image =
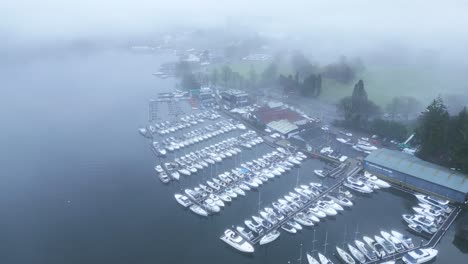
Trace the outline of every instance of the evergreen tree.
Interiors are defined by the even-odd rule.
[[[448,141],[447,136],[449,120],[449,115],[446,107],[440,97],[437,97],[428,107],[419,119],[419,123],[416,132],[417,139],[420,143],[420,147],[416,155],[421,158],[426,160],[443,162],[447,160]]]
[[[257,82],[258,78],[257,74],[253,66],[254,65],[250,65],[249,75],[250,87],[252,88],[256,87]]]
[[[450,137],[453,154],[452,153],[453,164],[455,167],[460,168],[463,172],[468,173],[468,114],[467,109],[465,106],[462,111],[454,119],[454,125],[452,126],[451,137]]]

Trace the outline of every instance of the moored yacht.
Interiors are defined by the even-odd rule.
[[[190,210],[195,213],[201,216],[208,216],[208,212],[206,210],[199,206],[195,204],[194,204],[190,206]]]
[[[388,254],[392,254],[395,253],[395,249],[392,244],[383,238],[377,235],[374,236],[375,240],[376,241],[381,245]]]
[[[344,250],[336,246],[336,248],[337,252],[341,259],[344,263],[349,264],[354,264],[356,263],[352,256]]]
[[[192,205],[192,203],[188,197],[181,194],[176,193],[174,196],[177,202],[181,205],[185,207],[187,207],[191,205]]]
[[[316,174],[318,176],[323,178],[327,176],[326,175],[323,170],[314,170],[314,174]]]
[[[285,223],[280,227],[284,230],[292,234],[296,234],[297,232],[297,231],[294,227],[287,223]]]
[[[259,244],[262,245],[270,243],[277,239],[280,235],[280,232],[277,230],[273,230],[265,235],[260,239]]]
[[[395,237],[399,239],[406,248],[409,249],[414,248],[414,244],[411,237],[401,234],[401,233],[394,230],[391,230],[391,234]]]
[[[377,252],[368,245],[359,240],[355,240],[356,247],[370,260],[372,261],[377,259]]]
[[[386,256],[387,254],[382,245],[377,242],[373,239],[367,236],[364,236],[363,239],[366,244],[374,250],[378,257],[382,258]]]
[[[309,254],[307,253],[306,255],[308,263],[309,264],[320,264],[320,262],[318,261],[313,257]]]
[[[449,202],[450,201],[441,199],[431,196],[419,194],[415,194],[415,196],[420,202],[438,206],[445,206],[449,204]]]
[[[401,241],[387,232],[386,231],[382,231],[380,232],[382,236],[382,237],[392,244],[392,245],[396,250],[397,252],[401,252],[405,250],[405,249]]]
[[[347,181],[344,182],[344,186],[361,193],[372,193],[373,191],[372,189],[361,181],[348,176]]]
[[[360,263],[365,263],[366,261],[366,259],[363,253],[354,247],[350,244],[347,244],[349,250],[352,256],[357,259]]]
[[[430,248],[420,248],[422,249],[418,249],[411,251],[404,255],[402,259],[404,263],[410,264],[414,264],[425,263],[433,259],[437,256],[438,252],[438,250]]]
[[[320,253],[318,253],[318,256],[321,264],[333,264],[333,262],[322,254]]]
[[[252,245],[239,235],[237,234],[233,231],[229,229],[227,229],[221,237],[220,239],[227,243],[229,245],[242,252],[251,253],[255,252],[254,251],[254,247]]]

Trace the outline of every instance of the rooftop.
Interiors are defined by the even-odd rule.
[[[267,126],[274,130],[275,130],[282,134],[287,134],[293,131],[298,129],[298,127],[287,120],[281,120],[277,121],[273,121],[267,124]]]
[[[287,120],[292,123],[305,119],[305,118],[296,112],[291,110],[287,108],[278,107],[274,108],[271,108],[267,106],[263,106],[256,110],[254,114],[256,115],[260,122],[266,124],[276,120],[280,120],[284,119]]]
[[[248,96],[248,94],[243,91],[235,89],[230,89],[222,92],[227,95],[238,96]]]
[[[412,155],[397,151],[381,148],[383,149],[376,150],[366,157],[365,161],[371,162],[375,164],[419,178],[464,193],[468,193],[468,176],[461,173],[429,162],[424,161]]]

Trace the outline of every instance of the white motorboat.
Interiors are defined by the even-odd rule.
[[[420,248],[422,249],[418,249],[411,251],[404,255],[402,259],[404,263],[410,264],[414,264],[425,263],[433,259],[437,256],[438,252],[438,250],[430,248]]]
[[[206,210],[199,206],[195,204],[194,204],[190,206],[190,210],[195,213],[201,216],[208,216],[208,212]]]
[[[381,188],[388,188],[392,186],[387,182],[378,178],[378,177],[367,172],[364,172],[364,177],[366,177],[368,181],[372,182],[373,183]]]
[[[192,205],[192,203],[188,197],[184,195],[176,193],[174,196],[177,202],[181,205],[185,207],[189,207],[188,206]]]
[[[401,233],[394,230],[391,230],[391,234],[395,237],[400,240],[405,247],[405,248],[409,249],[414,248],[414,244],[411,237],[401,234]]]
[[[255,238],[255,236],[252,231],[249,231],[247,230],[243,227],[237,226],[236,228],[237,232],[245,238],[249,240],[251,240]]]
[[[380,232],[382,236],[382,237],[392,244],[392,245],[396,250],[397,252],[401,252],[405,250],[405,249],[401,241],[387,232],[386,231],[382,231]]]
[[[278,221],[278,219],[271,214],[264,211],[261,211],[259,212],[262,217],[266,220],[270,222],[272,224],[276,224]]]
[[[219,196],[214,194],[210,194],[208,197],[212,200],[213,200],[216,205],[220,207],[224,207],[225,205],[223,201],[221,200]]]
[[[158,174],[159,173],[164,172],[164,171],[161,165],[156,165],[154,168]]]
[[[324,211],[320,210],[318,206],[313,206],[308,209],[308,212],[314,215],[319,218],[325,218],[327,215]]]
[[[211,181],[208,181],[206,182],[208,186],[215,190],[219,190],[220,188],[221,187],[217,184]]]
[[[449,202],[450,201],[441,199],[431,196],[419,194],[415,194],[416,197],[420,202],[429,204],[437,206],[445,206],[449,204]]]
[[[249,186],[244,183],[241,182],[238,186],[240,188],[245,191],[250,191],[251,189]]]
[[[238,196],[236,192],[235,192],[230,188],[229,187],[225,189],[226,194],[230,196],[232,198],[237,198],[237,196]]]
[[[302,226],[293,220],[288,220],[290,221],[285,222],[297,230],[302,230]]]
[[[418,203],[418,205],[420,208],[427,209],[433,211],[435,212],[433,213],[440,213],[438,214],[443,215],[448,212],[446,211],[445,210],[445,209],[428,204],[424,203]]]
[[[250,220],[245,220],[244,223],[250,230],[257,233],[258,234],[259,234],[263,233],[263,229],[260,224],[257,224],[253,222]]]
[[[180,167],[182,168],[178,169],[178,172],[182,174],[187,176],[191,175],[191,172],[185,168],[184,167]]]
[[[205,208],[211,212],[216,213],[220,212],[221,208],[216,204],[216,202],[209,198],[203,201],[203,206],[204,204]]]
[[[229,229],[227,229],[221,237],[220,239],[227,243],[229,245],[238,250],[242,252],[251,253],[255,252],[254,251],[254,247],[252,245],[239,235],[237,234],[233,231]]]
[[[297,232],[297,230],[293,227],[287,223],[285,223],[280,227],[284,230],[292,234],[296,234]]]
[[[350,244],[347,244],[349,250],[352,256],[357,259],[360,263],[365,263],[366,261],[366,259],[363,253],[354,247]]]
[[[314,170],[314,174],[316,174],[318,176],[323,178],[327,176],[326,175],[323,170]]]
[[[309,264],[320,264],[320,262],[318,261],[313,257],[309,254],[307,253],[306,255],[308,263]]]
[[[412,208],[417,214],[429,216],[435,218],[442,216],[443,212],[439,211],[437,211],[430,209],[426,209],[419,207],[414,207]]]
[[[300,165],[301,163],[301,162],[292,156],[289,156],[287,159],[288,161],[296,165]]]
[[[377,260],[378,257],[377,252],[368,245],[359,240],[355,240],[356,247],[370,260],[373,261],[373,260]]]
[[[329,206],[329,205],[323,202],[318,202],[317,204],[318,208],[322,211],[327,215],[329,216],[333,216],[337,215],[337,211]]]
[[[435,219],[431,217],[423,215],[415,215],[405,214],[404,213],[403,218],[408,224],[415,224],[420,225],[429,230],[437,229],[435,222],[434,223]]]
[[[337,211],[341,211],[345,209],[344,208],[335,202],[330,196],[326,195],[327,196],[322,197],[321,201],[322,201],[328,204],[329,206]]]
[[[344,182],[344,186],[361,193],[372,193],[373,191],[369,186],[365,184],[361,181],[348,177],[348,180]]]
[[[341,260],[345,262],[343,263],[350,264],[354,264],[356,263],[352,256],[344,250],[336,246],[336,251],[337,249],[338,256],[340,256]]]
[[[342,206],[349,207],[353,206],[353,202],[347,198],[346,197],[336,196],[329,195],[330,198],[338,204]]]
[[[333,264],[333,262],[322,254],[320,253],[318,253],[318,256],[321,264]]]
[[[412,223],[414,224],[408,224],[408,228],[413,231],[419,234],[427,234],[431,235],[437,232],[437,228],[435,227],[431,227],[429,228],[418,224]]]
[[[371,248],[372,248],[378,257],[382,258],[386,256],[387,254],[382,245],[377,242],[373,239],[367,236],[364,236],[363,239],[366,244]]]
[[[161,172],[158,175],[159,179],[164,183],[168,183],[170,180],[170,179],[165,171]]]
[[[307,210],[306,216],[308,219],[316,223],[320,222],[320,219],[312,213],[308,211]]]
[[[395,249],[392,244],[383,238],[377,235],[374,236],[376,242],[380,244],[388,254],[392,254],[395,253]]]
[[[260,225],[267,229],[271,228],[272,226],[272,224],[264,219],[260,217],[256,216],[252,216],[253,220],[259,224]]]
[[[247,195],[246,194],[242,189],[237,186],[233,186],[232,189],[236,194],[243,196]]]
[[[223,193],[219,193],[218,195],[222,201],[223,200],[225,202],[231,202],[232,200],[232,198],[228,195],[226,193],[222,192]]]
[[[277,239],[280,236],[280,232],[278,230],[274,230],[269,233],[265,235],[260,239],[259,244],[262,245],[270,243]]]
[[[297,214],[292,218],[297,222],[305,226],[313,226],[314,224],[314,222],[307,217],[303,212],[301,212]]]

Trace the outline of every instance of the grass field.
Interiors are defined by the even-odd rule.
[[[345,96],[351,95],[355,83],[361,78],[364,82],[365,88],[368,94],[369,98],[382,107],[389,103],[394,96],[412,96],[416,98],[425,105],[440,94],[451,94],[466,93],[468,90],[468,75],[441,68],[428,67],[425,65],[366,65],[366,70],[358,74],[356,80],[349,84],[343,84],[330,79],[323,78],[321,100],[331,103],[335,103]],[[255,61],[242,61],[228,65],[235,71],[247,77],[248,77],[251,65],[259,76],[271,62]],[[279,65],[279,72],[283,74],[291,74],[292,70],[289,64]]]

